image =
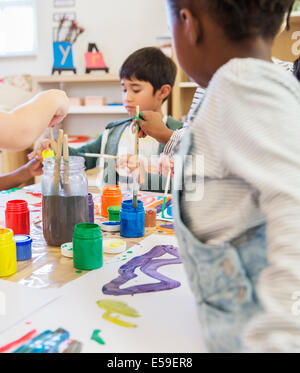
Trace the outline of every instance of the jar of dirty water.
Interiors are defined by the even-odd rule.
[[[55,246],[60,246],[64,243],[71,242],[72,240],[75,225],[89,221],[88,208],[88,182],[85,170],[84,158],[80,157],[71,156],[68,163],[61,160],[60,168],[55,162],[55,158],[48,158],[44,160],[42,183],[42,205],[43,227],[44,237],[48,245]]]

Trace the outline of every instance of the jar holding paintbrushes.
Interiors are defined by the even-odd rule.
[[[56,154],[55,158],[48,158],[44,160],[42,183],[42,203],[43,229],[44,237],[48,245],[55,246],[59,246],[64,243],[71,242],[72,240],[75,225],[86,222],[88,222],[88,182],[85,170],[85,162],[83,157],[69,157],[66,150],[67,145],[65,140],[65,151],[62,158],[62,144],[63,142],[60,136],[55,149]]]

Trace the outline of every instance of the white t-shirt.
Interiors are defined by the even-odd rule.
[[[139,139],[139,155],[143,160],[147,169],[151,165],[154,170],[157,169],[158,171],[159,151],[159,142],[155,139],[149,136]],[[135,154],[135,143],[136,135],[132,131],[132,125],[129,125],[124,131],[120,139],[118,147],[118,156],[125,154]],[[121,176],[119,184],[122,190],[131,190],[133,184],[121,182],[122,177],[126,177],[130,176],[129,170],[119,170],[119,175]],[[163,122],[166,124],[168,118],[166,115],[163,119]]]

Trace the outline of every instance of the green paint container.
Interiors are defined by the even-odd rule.
[[[96,224],[87,223],[83,223],[75,226],[73,237],[73,261],[75,269],[84,270],[94,270],[102,267],[103,263],[102,235],[101,231],[100,226]]]
[[[112,206],[108,208],[109,217],[109,221],[115,221],[119,222],[120,220],[120,214],[121,206]]]

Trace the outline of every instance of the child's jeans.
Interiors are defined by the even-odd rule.
[[[267,266],[266,251],[265,224],[254,228],[232,242],[225,243],[221,246],[211,246],[201,243],[184,224],[180,215],[180,191],[175,190],[173,194],[173,213],[175,221],[175,228],[181,255],[190,283],[193,292],[196,298],[196,302],[204,339],[209,352],[239,352],[243,349],[242,335],[245,324],[258,312],[262,310],[257,295],[257,285],[259,274]],[[178,153],[182,156],[188,154],[190,147],[190,134],[186,133]],[[175,177],[175,187],[181,176],[182,172],[176,170]]]

